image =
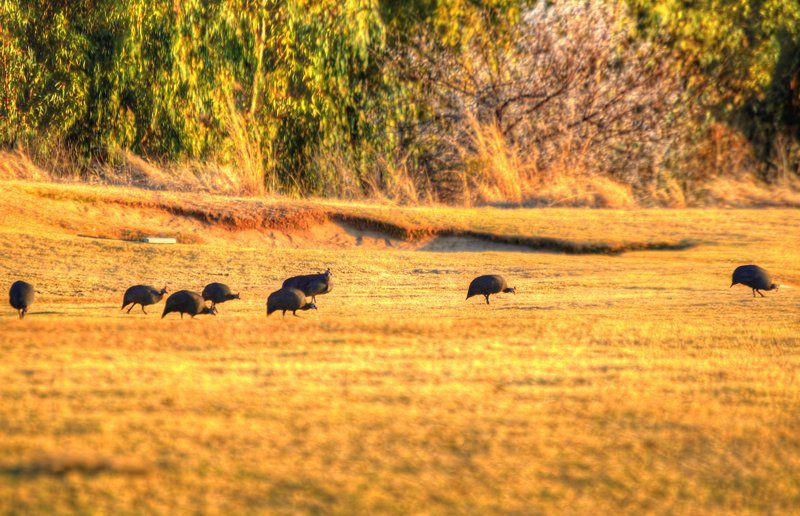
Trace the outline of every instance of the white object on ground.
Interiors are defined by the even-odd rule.
[[[155,244],[173,244],[177,243],[176,238],[166,237],[145,237],[142,241],[146,243]]]

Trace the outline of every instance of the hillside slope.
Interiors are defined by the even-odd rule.
[[[191,244],[236,240],[274,246],[342,247],[363,246],[464,250],[519,248],[581,254],[617,254],[625,251],[683,249],[703,243],[730,241],[762,213],[770,213],[769,217],[780,221],[782,211],[721,211],[712,216],[701,210],[607,210],[416,207],[277,198],[254,199],[185,192],[167,192],[118,187],[12,181],[0,182],[0,230],[61,233],[77,236],[135,241],[149,235],[175,237],[180,243]],[[725,220],[730,213],[737,214],[729,221]]]

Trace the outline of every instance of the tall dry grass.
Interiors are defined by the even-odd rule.
[[[24,179],[38,181],[50,180],[52,177],[50,173],[43,169],[33,162],[28,154],[19,150],[14,150],[10,151],[0,151],[0,180]]]
[[[319,150],[313,157],[311,166],[317,173],[321,187],[320,194],[325,197],[343,199],[368,199],[396,202],[403,204],[429,204],[436,200],[435,190],[427,177],[415,177],[411,174],[407,156],[403,155],[392,159],[378,152],[368,150],[364,153],[371,157],[358,161],[354,160],[349,152],[339,149]]]
[[[231,163],[234,168],[243,192],[250,195],[264,195],[265,189],[273,192],[277,190],[277,181],[274,174],[265,174],[264,162],[260,142],[256,133],[251,130],[252,125],[247,123],[246,117],[237,110],[232,99],[228,99],[227,109],[225,113],[225,119],[231,150]]]
[[[278,190],[277,182],[273,176],[265,174],[259,145],[249,133],[243,116],[234,113],[229,116],[228,123],[231,134],[228,162],[218,161],[187,160],[176,162],[168,162],[140,156],[129,150],[117,148],[107,148],[103,159],[85,158],[65,144],[46,144],[36,141],[29,142],[8,150],[0,150],[0,180],[19,179],[37,181],[73,181],[122,185],[158,190],[209,192],[232,195],[257,196]]]
[[[478,201],[504,201],[514,203],[523,202],[523,188],[531,182],[532,177],[530,163],[525,163],[514,146],[509,145],[496,124],[481,124],[475,116],[468,116],[471,145],[467,148],[461,147],[461,152],[468,164],[466,173],[470,176],[468,181]]]
[[[579,206],[625,208],[636,206],[637,202],[630,186],[589,171],[585,164],[586,148],[572,144],[573,139],[565,139],[558,157],[548,169],[542,171],[537,165],[537,156],[523,153],[520,148],[508,142],[497,125],[481,123],[473,116],[469,116],[470,134],[469,145],[458,147],[462,158],[467,165],[462,177],[465,202],[472,204],[507,204],[527,206]]]
[[[242,174],[242,168],[230,165],[223,165],[213,162],[204,162],[193,160],[172,164],[145,159],[128,151],[121,151],[115,163],[103,166],[103,175],[106,181],[113,184],[131,185],[161,190],[217,192],[233,195],[258,195],[263,193],[263,187],[259,190],[246,174]]]
[[[403,204],[429,204],[442,201],[453,204],[476,205],[631,208],[639,206],[656,207],[727,206],[731,207],[800,206],[800,180],[794,172],[783,169],[771,185],[763,182],[754,171],[755,160],[750,145],[742,136],[726,127],[712,127],[702,140],[694,143],[697,150],[691,169],[677,175],[665,168],[654,170],[654,179],[637,186],[592,170],[590,151],[577,135],[567,133],[545,168],[535,150],[528,151],[508,140],[496,124],[479,122],[475,116],[469,118],[468,139],[454,143],[461,166],[444,192],[441,184],[432,184],[429,177],[419,174],[406,155],[392,159],[377,152],[366,153],[373,157],[357,162],[346,152],[330,150],[318,153],[311,162],[319,174],[320,196],[342,199],[368,199]],[[241,196],[257,196],[280,191],[301,192],[301,185],[288,189],[270,172],[255,138],[248,130],[245,116],[232,110],[228,120],[231,137],[227,150],[227,163],[192,160],[172,163],[149,159],[121,149],[108,149],[104,161],[83,159],[65,146],[38,146],[35,142],[0,152],[0,180],[19,179],[37,181],[73,181],[131,186],[164,191],[205,192]]]

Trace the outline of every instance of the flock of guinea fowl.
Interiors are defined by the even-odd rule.
[[[283,281],[282,288],[270,294],[267,300],[267,315],[280,310],[285,318],[286,311],[291,311],[297,317],[296,311],[316,310],[316,296],[326,294],[333,289],[333,276],[329,268],[323,273],[294,276]],[[193,317],[202,314],[217,315],[217,304],[239,298],[239,294],[234,294],[227,285],[220,283],[211,283],[204,288],[201,294],[187,290],[180,290],[170,295],[165,302],[162,318],[171,313],[187,314]],[[758,294],[765,297],[761,290],[776,290],[779,286],[774,283],[766,270],[756,265],[744,265],[736,268],[733,273],[731,287],[737,284],[745,285],[751,288],[754,298]],[[127,314],[138,304],[146,315],[145,307],[159,303],[167,291],[166,287],[159,289],[146,285],[136,285],[127,289],[123,297],[122,309],[129,306]],[[469,286],[466,299],[480,295],[484,296],[488,305],[490,295],[501,293],[516,293],[516,289],[508,286],[506,281],[501,275],[483,275],[473,279]],[[35,289],[29,282],[17,281],[11,285],[9,293],[10,304],[18,313],[21,320],[34,301]]]

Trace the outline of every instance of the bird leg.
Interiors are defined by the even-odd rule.
[[[316,303],[316,301],[315,296],[312,296],[312,302],[315,303]]]
[[[18,310],[19,318],[22,319],[23,319],[25,314],[24,309],[20,309]]]
[[[282,313],[282,317],[285,318],[286,310],[283,310]]]
[[[135,305],[135,302],[133,305],[132,303],[126,313],[130,313],[130,312]]]
[[[297,312],[293,311],[293,315],[296,317],[300,318],[300,316],[295,313]]]
[[[489,295],[485,295],[486,300],[486,304],[488,305],[490,304],[489,299]]]
[[[183,319],[183,312],[180,312],[181,319]]]
[[[756,290],[756,291],[761,297],[765,297],[765,296],[760,290]]]
[[[753,296],[755,299],[756,295],[756,290],[754,289],[752,289]]]
[[[144,305],[140,305],[141,307],[142,312],[145,314],[147,314],[147,313],[144,308]]]

